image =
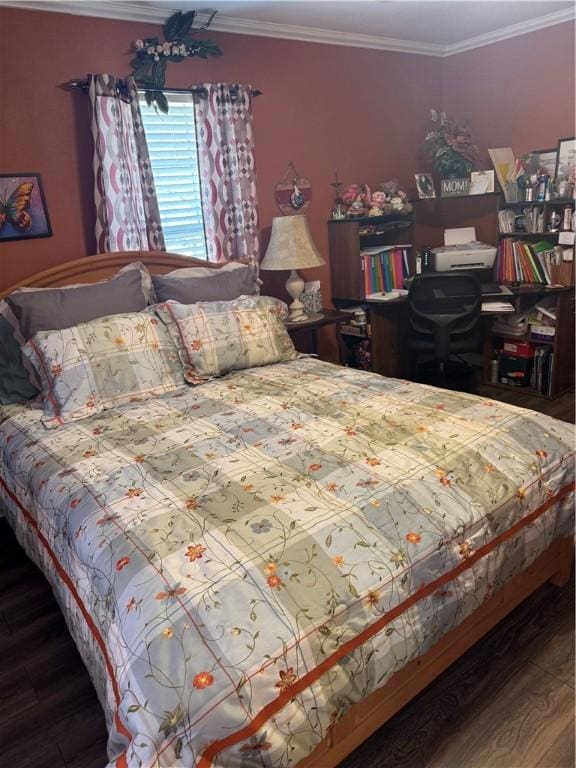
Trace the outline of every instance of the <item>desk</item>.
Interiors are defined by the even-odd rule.
[[[372,365],[374,371],[385,376],[401,378],[405,376],[407,371],[407,357],[404,341],[408,332],[408,307],[406,295],[386,301],[365,301],[369,307],[372,338]],[[558,299],[556,333],[554,348],[557,363],[555,375],[554,394],[558,395],[574,386],[574,289],[570,287],[546,288],[542,286],[511,286],[512,295],[500,297],[496,300],[510,301],[520,311],[546,297],[553,296]],[[484,382],[489,383],[489,366],[493,354],[492,325],[495,315],[483,313],[485,318],[484,323]]]

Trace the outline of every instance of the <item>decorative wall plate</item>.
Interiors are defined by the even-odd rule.
[[[287,215],[296,214],[304,212],[309,206],[311,199],[312,190],[310,181],[300,176],[292,162],[290,162],[286,171],[282,178],[275,186],[275,198],[278,206],[283,215]]]

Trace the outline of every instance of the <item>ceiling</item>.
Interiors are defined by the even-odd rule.
[[[205,4],[188,0],[31,0],[0,0],[0,5],[5,5],[103,17],[148,21],[161,23],[175,10],[208,10],[206,6],[219,11],[211,26],[213,30],[273,37],[445,56],[571,20],[575,18],[574,1],[536,0],[294,0],[288,2],[269,2],[265,0],[204,0]]]

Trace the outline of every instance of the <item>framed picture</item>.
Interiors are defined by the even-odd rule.
[[[563,178],[567,179],[572,184],[576,183],[576,137],[560,139],[558,145],[558,153],[555,174],[556,182]]]
[[[494,170],[483,171],[471,172],[469,194],[474,195],[485,194],[494,192],[495,187]]]
[[[558,148],[550,148],[552,149],[536,150],[530,153],[529,158],[529,163],[528,168],[529,172],[534,173],[543,172],[551,179],[555,179],[558,153]]]
[[[436,197],[436,195],[433,178],[431,174],[415,174],[416,185],[419,199],[434,198]]]
[[[52,233],[41,182],[40,175],[35,173],[20,173],[16,174],[0,174],[0,242],[5,241],[46,237],[50,237]]]

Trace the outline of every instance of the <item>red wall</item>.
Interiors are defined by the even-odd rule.
[[[445,110],[454,117],[468,119],[481,150],[485,168],[492,168],[486,149],[511,146],[517,157],[532,150],[556,147],[558,139],[576,135],[575,120],[575,24],[564,23],[444,59],[443,88]]]
[[[169,66],[167,85],[182,88],[201,81],[248,82],[264,92],[254,102],[258,184],[263,242],[267,242],[272,216],[279,214],[274,203],[274,188],[291,160],[313,186],[313,198],[308,214],[313,236],[322,253],[327,257],[327,220],[331,207],[334,170],[344,182],[363,181],[373,184],[397,176],[407,184],[411,179],[429,104],[440,101],[440,60],[428,57],[238,35],[211,33],[225,53],[220,59],[194,60]],[[90,72],[128,73],[131,41],[161,32],[160,28],[146,24],[4,8],[0,10],[0,104],[0,172],[37,171],[42,174],[54,235],[49,239],[0,243],[0,288],[57,263],[94,252],[92,199],[91,141],[87,97],[58,89],[58,84]],[[329,266],[306,272],[306,279],[322,278],[325,293],[329,297]]]
[[[273,189],[291,160],[313,186],[312,204],[307,213],[314,239],[323,254],[328,258],[326,221],[331,207],[334,170],[344,182],[365,181],[371,185],[394,177],[413,188],[413,173],[423,167],[418,153],[427,123],[429,106],[441,105],[444,91],[446,108],[457,117],[470,117],[474,134],[483,146],[512,146],[517,152],[554,145],[559,136],[573,135],[573,24],[562,25],[446,59],[211,32],[225,53],[220,59],[194,60],[169,66],[167,85],[180,88],[204,81],[248,82],[264,92],[254,103],[258,183],[263,245],[267,242],[272,217],[277,214]],[[0,243],[0,289],[38,271],[94,251],[92,197],[91,142],[87,97],[57,88],[64,81],[90,72],[129,73],[130,42],[161,31],[154,25],[6,8],[0,8],[0,173],[41,172],[54,234],[48,239]],[[324,294],[329,297],[329,266],[305,272],[306,279],[322,278]],[[273,281],[265,272],[266,283],[282,285],[283,274]]]

